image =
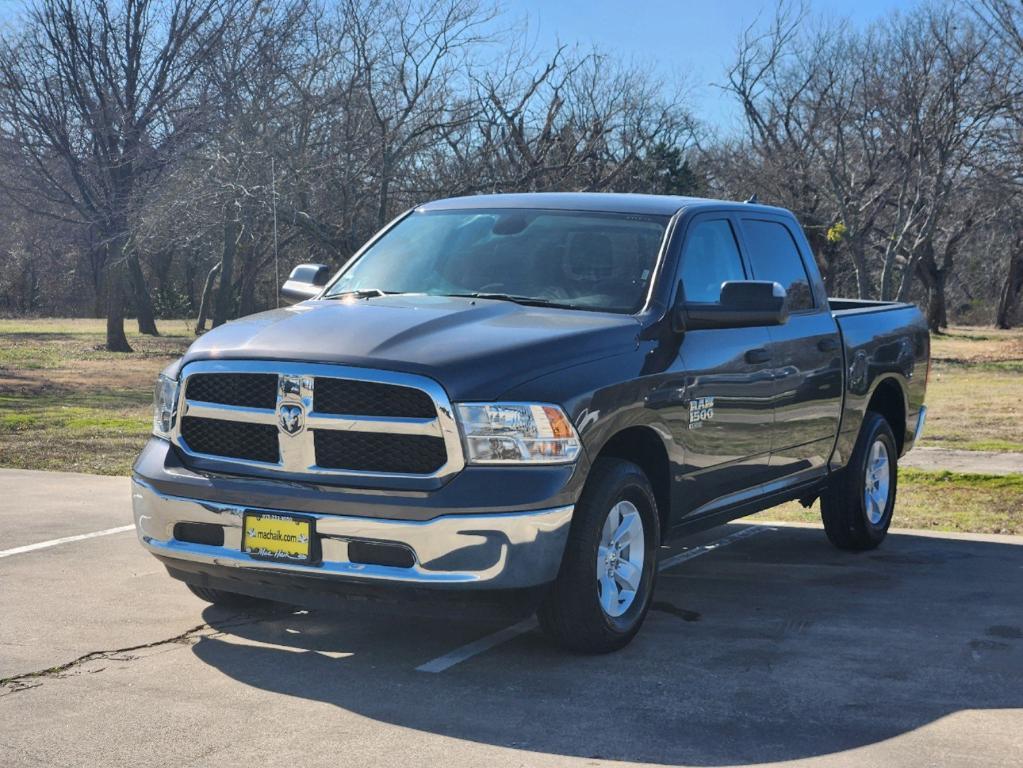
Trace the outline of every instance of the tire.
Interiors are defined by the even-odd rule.
[[[637,465],[620,459],[600,458],[592,466],[589,478],[576,507],[559,574],[539,607],[538,617],[541,628],[558,645],[568,650],[591,654],[612,652],[626,646],[638,632],[648,611],[655,584],[660,533],[656,502],[649,480]],[[605,527],[610,531],[625,531],[620,539],[611,536],[610,545],[601,549],[602,539],[607,543]],[[622,580],[639,574],[639,583],[635,590],[626,589]],[[602,567],[598,569],[598,557],[602,557]],[[637,518],[642,530],[635,529]]]
[[[209,587],[204,587],[186,583],[187,587],[194,595],[203,600],[219,607],[235,609],[240,609],[264,607],[270,604],[270,601],[250,596]]]
[[[868,411],[849,462],[821,496],[821,515],[827,537],[835,547],[845,550],[862,551],[876,548],[885,538],[892,519],[897,490],[897,473],[898,451],[892,430],[886,419],[876,412]],[[883,503],[879,501],[886,480],[887,492],[883,494]],[[872,471],[871,484],[873,491],[868,487],[868,476]],[[878,458],[883,456],[886,466],[881,466]]]

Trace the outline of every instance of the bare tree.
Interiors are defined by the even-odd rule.
[[[879,175],[862,161],[882,162],[871,148],[858,146],[857,139],[869,134],[869,127],[855,121],[864,114],[860,102],[863,89],[854,87],[860,75],[850,57],[858,46],[841,26],[806,32],[812,22],[806,7],[781,4],[764,32],[755,25],[744,31],[739,40],[735,63],[729,68],[723,89],[741,104],[745,130],[739,142],[714,157],[718,187],[741,200],[755,192],[761,200],[792,208],[801,218],[816,253],[834,255],[841,245],[853,259],[857,293],[864,298],[872,293],[864,243],[877,210]],[[833,279],[834,268],[826,257],[824,274]]]
[[[691,116],[685,92],[606,52],[564,46],[537,48],[487,0],[124,0],[33,0],[25,20],[0,40],[0,190],[0,270],[25,277],[0,281],[0,306],[11,311],[92,311],[102,304],[108,316],[111,348],[125,348],[121,317],[134,307],[142,329],[155,332],[153,317],[199,313],[198,330],[275,304],[277,272],[309,259],[340,266],[384,221],[425,199],[499,191],[546,190],[633,191],[759,199],[791,208],[801,218],[831,293],[921,301],[935,330],[962,312],[989,313],[998,324],[1014,323],[1022,290],[1019,211],[1023,206],[1023,7],[1014,0],[976,0],[973,6],[932,3],[863,27],[817,18],[805,6],[786,4],[744,32],[722,88],[741,108],[740,132],[715,139]],[[59,220],[60,248],[46,237]],[[41,263],[62,279],[41,280]]]
[[[974,6],[978,19],[993,34],[1009,70],[1008,80],[1004,81],[1005,101],[1009,105],[1004,119],[998,126],[993,154],[997,159],[990,172],[1004,187],[1004,214],[1006,250],[1003,277],[998,295],[994,324],[1001,328],[1011,328],[1023,290],[1023,218],[1019,213],[1023,206],[1023,4],[1009,0],[981,0]]]
[[[970,190],[978,184],[978,170],[992,126],[1006,108],[998,80],[1002,75],[989,55],[990,38],[969,20],[949,11],[924,11],[894,21],[885,60],[889,90],[881,102],[885,128],[904,168],[909,170],[898,204],[885,231],[887,242],[883,286],[896,258],[904,262],[896,298],[908,300],[915,279],[922,280],[928,297],[926,314],[930,328],[936,332],[947,323],[945,291],[959,251],[978,223],[978,212],[973,209]],[[885,291],[881,298],[893,297]]]
[[[858,32],[833,24],[817,26],[807,12],[782,5],[765,32],[746,31],[725,87],[742,105],[746,129],[738,146],[711,154],[716,184],[736,194],[737,184],[757,184],[762,199],[791,207],[803,220],[830,283],[844,258],[850,259],[860,297],[908,300],[921,284],[927,298],[927,321],[935,332],[947,323],[946,290],[960,257],[977,233],[992,222],[990,197],[986,195],[998,131],[1012,109],[1005,90],[1014,61],[1000,55],[989,32],[953,8],[926,6]]]
[[[30,10],[18,35],[0,44],[0,129],[6,134],[4,146],[18,153],[33,172],[28,178],[2,181],[6,192],[19,204],[30,208],[42,202],[58,211],[58,216],[81,223],[96,232],[106,271],[107,348],[116,351],[130,351],[123,327],[126,282],[130,282],[141,330],[156,333],[151,302],[130,236],[141,193],[187,143],[198,121],[191,89],[199,68],[219,42],[225,25],[234,12],[230,0],[127,0],[116,5],[99,0],[39,0]]]

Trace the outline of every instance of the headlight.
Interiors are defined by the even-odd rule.
[[[469,403],[456,405],[466,449],[468,462],[478,464],[535,463],[566,463],[576,460],[580,450],[580,440],[574,428],[562,409],[555,405],[519,403],[496,403],[482,404]]]
[[[157,380],[154,397],[153,435],[169,439],[172,430],[175,424],[177,405],[178,381],[161,374]]]

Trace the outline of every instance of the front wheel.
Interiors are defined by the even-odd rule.
[[[623,648],[638,632],[648,610],[654,587],[660,530],[655,499],[648,478],[637,465],[624,460],[603,458],[596,461],[576,508],[559,575],[541,605],[538,616],[541,627],[556,643],[570,650],[588,653],[605,653]]]
[[[890,425],[880,414],[868,411],[848,464],[821,497],[821,514],[827,536],[835,547],[847,550],[868,550],[877,547],[885,538],[892,519],[896,496],[898,450]]]

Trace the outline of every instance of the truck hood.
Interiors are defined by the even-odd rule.
[[[640,323],[632,316],[525,306],[505,301],[418,295],[397,295],[353,300],[315,300],[242,318],[208,332],[192,345],[181,362],[217,359],[252,359],[332,363],[408,372],[429,376],[440,382],[453,400],[494,399],[515,386],[563,368],[636,349]]]

